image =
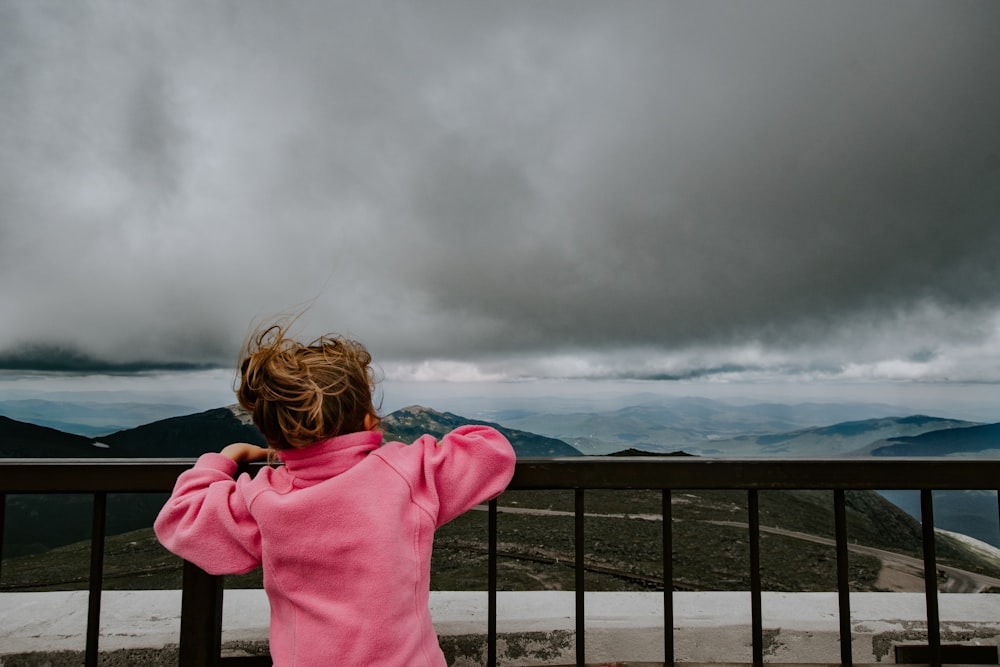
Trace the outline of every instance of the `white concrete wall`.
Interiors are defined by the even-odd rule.
[[[574,594],[570,592],[498,593],[498,626],[502,664],[565,664],[574,662]],[[674,593],[676,660],[710,662],[750,662],[750,593]],[[587,593],[587,661],[662,661],[662,595],[657,593]],[[87,592],[0,593],[0,665],[2,656],[37,651],[83,650],[87,611]],[[833,593],[763,593],[762,602],[767,660],[775,662],[839,662],[837,594]],[[179,635],[180,591],[104,592],[102,600],[101,649],[106,651],[176,645]],[[893,643],[924,641],[925,600],[922,593],[856,593],[851,595],[854,661],[861,663],[892,662]],[[943,641],[997,645],[1000,640],[1000,594],[939,595]],[[486,592],[434,592],[431,599],[432,613],[444,647],[474,653],[486,629]],[[267,638],[268,606],[262,591],[231,590],[225,593],[223,645],[235,646],[242,642],[259,643]],[[452,665],[481,664],[474,658],[457,658]],[[503,659],[506,652],[520,657]]]

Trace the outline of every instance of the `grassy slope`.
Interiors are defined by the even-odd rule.
[[[708,521],[746,522],[745,493],[698,491],[675,493],[673,506],[674,580],[676,590],[745,590],[749,589],[747,529],[713,524]],[[573,589],[573,518],[562,515],[531,515],[502,512],[499,518],[500,589],[508,590]],[[662,590],[661,521],[636,518],[588,516],[585,522],[587,590]],[[439,590],[483,590],[486,585],[487,513],[473,510],[438,531],[432,571],[432,588]],[[835,556],[833,547],[765,533],[762,537],[761,575],[765,590],[835,591]],[[160,548],[149,528],[107,538],[104,588],[110,589],[179,588],[182,562]],[[4,560],[0,590],[86,589],[90,546],[85,541],[36,555]],[[848,493],[849,541],[919,556],[919,530],[913,520],[874,493]],[[761,494],[761,524],[830,537],[833,533],[831,494],[774,491]],[[659,492],[623,491],[603,492],[586,493],[585,511],[589,514],[659,514]],[[501,497],[501,506],[572,511],[573,492],[521,492],[508,492]],[[874,590],[880,562],[873,557],[850,555],[852,591]],[[938,541],[939,562],[999,575],[944,541]],[[260,573],[226,579],[229,587],[260,586]]]

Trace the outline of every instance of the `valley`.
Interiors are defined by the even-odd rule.
[[[990,450],[992,431],[971,423],[927,417],[878,418],[706,441],[705,430],[737,429],[740,411],[703,402],[684,403],[689,438],[699,437],[716,448],[731,447],[730,454],[787,455],[786,448],[805,456],[848,450],[857,455],[888,454],[894,444],[948,443],[948,454]],[[6,456],[146,457],[157,455],[192,457],[231,441],[263,442],[244,412],[233,406],[185,416],[168,418],[94,439],[0,417],[0,448]],[[85,496],[14,496],[8,497],[1,590],[43,590],[86,587],[90,500]],[[586,578],[588,590],[654,590],[663,586],[661,499],[658,491],[587,491],[585,512]],[[553,491],[509,491],[501,496],[498,539],[501,590],[565,590],[574,587],[573,493]],[[675,590],[746,590],[749,585],[745,493],[677,490],[672,495]],[[831,542],[833,522],[830,495],[816,492],[770,491],[761,493],[761,575],[766,591],[835,591],[835,552]],[[919,525],[912,516],[871,490],[847,493],[851,552],[849,564],[852,591],[921,590],[919,571]],[[122,496],[110,495],[105,588],[169,588],[179,586],[180,562],[158,546],[149,526],[166,495]],[[437,590],[481,590],[486,588],[486,513],[477,508],[438,530],[431,583]],[[384,417],[385,439],[409,441],[425,432],[438,436],[464,423],[491,423],[507,434],[519,456],[579,456],[581,450],[559,438],[412,405]],[[1000,558],[988,550],[971,548],[968,542],[940,531],[937,547],[943,590],[996,590],[1000,571]],[[616,443],[644,444],[672,413],[641,408],[589,416],[587,424],[618,433]],[[791,411],[772,406],[744,428],[792,426]],[[260,586],[260,573],[228,578],[229,587]],[[659,441],[660,450],[696,449],[673,441]],[[538,417],[522,413],[510,421],[523,425]],[[565,419],[551,427],[568,428]]]

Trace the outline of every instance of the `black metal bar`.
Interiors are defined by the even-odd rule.
[[[853,664],[852,647],[852,635],[850,601],[849,566],[849,559],[846,516],[846,503],[844,490],[838,489],[833,492],[834,502],[837,574],[837,583],[839,610],[839,632],[841,663],[844,667],[849,667]]]
[[[763,639],[760,564],[760,535],[758,490],[752,488],[748,492],[748,514],[750,561],[752,644],[752,660],[755,667],[761,667],[763,663]]]
[[[85,663],[86,667],[96,667],[98,663],[101,601],[102,596],[106,514],[107,510],[107,494],[103,492],[94,493],[92,517],[88,609],[88,617],[86,633]]]
[[[0,493],[0,583],[2,583],[2,570],[5,522],[6,498],[6,493]]]
[[[164,492],[172,489],[177,477],[195,464],[195,459],[8,459],[0,459],[0,491],[11,493],[39,494],[52,493],[91,493],[97,491],[116,493]]]
[[[574,457],[540,458],[519,458],[510,489],[664,489],[789,489],[904,490],[916,488],[930,488],[938,490],[997,490],[996,480],[1000,478],[1000,459],[981,460],[969,459],[875,457],[851,459],[712,459],[696,457]],[[0,493],[91,493],[98,490],[114,493],[170,491],[178,475],[194,465],[194,459],[17,459],[0,459]]]
[[[180,667],[213,667],[219,663],[221,649],[222,606],[223,596],[223,578],[208,574],[190,562],[184,561],[181,624],[178,663]]]
[[[938,605],[937,586],[937,574],[932,490],[928,489],[921,489],[921,514],[923,549],[923,558],[927,619],[927,630],[930,664],[934,667],[941,667],[940,621]]]
[[[585,488],[590,489],[752,489],[873,490],[895,490],[919,488],[962,490],[995,490],[1000,476],[1000,459],[980,460],[969,459],[872,457],[849,459],[713,459],[697,457],[559,457],[559,458],[520,458],[509,489]]]
[[[575,535],[575,600],[576,666],[581,667],[585,666],[585,603],[584,520],[584,492],[583,488],[576,488],[575,493],[574,529]]]
[[[497,661],[497,588],[498,580],[497,551],[498,533],[497,518],[498,512],[497,499],[489,500],[488,509],[488,609],[487,663],[488,667],[496,667]]]
[[[675,662],[674,637],[673,631],[674,621],[673,596],[673,587],[672,502],[670,489],[662,489],[662,552],[663,574],[664,642],[664,664],[673,666]]]

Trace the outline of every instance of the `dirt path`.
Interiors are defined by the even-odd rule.
[[[571,511],[552,510],[542,509],[513,507],[507,506],[498,506],[498,512],[503,513],[537,515],[544,516],[565,516],[572,517],[576,514]],[[593,513],[584,513],[583,517],[631,519],[636,519],[654,521],[662,521],[662,516],[658,514],[643,514],[639,513],[619,514]],[[473,510],[488,511],[487,505],[478,505],[472,508]]]
[[[894,591],[919,592],[924,590],[923,571],[923,560],[863,545],[848,544],[849,551],[879,558],[883,566],[876,585]],[[946,575],[945,581],[939,583],[939,591],[949,593],[978,593],[990,587],[1000,587],[1000,579],[974,573],[948,566],[938,564],[937,569]],[[760,531],[826,545],[835,546],[835,540],[799,532],[762,526]],[[747,529],[747,523],[721,521],[709,521],[713,524]]]

